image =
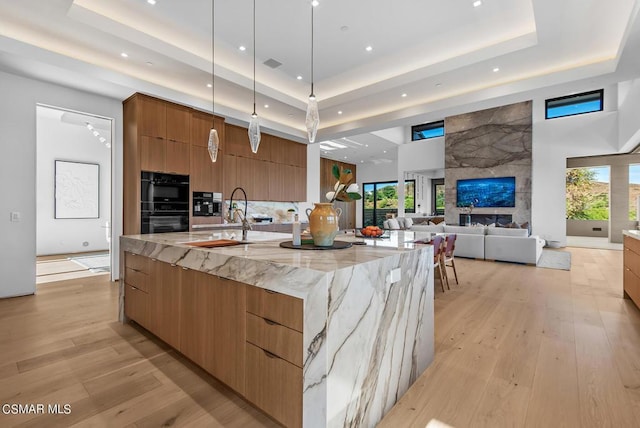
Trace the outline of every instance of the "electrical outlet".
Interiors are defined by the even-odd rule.
[[[21,213],[19,212],[11,212],[10,215],[10,221],[13,222],[20,222],[21,220]]]
[[[389,283],[395,283],[400,281],[401,279],[401,268],[396,268],[389,271]]]

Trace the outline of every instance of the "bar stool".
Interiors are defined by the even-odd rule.
[[[448,276],[446,273],[446,268],[451,267],[453,268],[456,284],[459,284],[457,276],[457,272],[454,259],[455,243],[458,234],[452,233],[454,234],[448,234],[446,238],[445,248],[443,254],[443,258],[445,270],[445,274],[447,281],[447,285],[449,288]]]

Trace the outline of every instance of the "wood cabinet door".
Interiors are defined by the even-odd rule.
[[[189,269],[183,281],[181,338],[180,351],[211,374],[243,395],[245,386],[244,368],[245,364],[246,317],[245,288],[244,284]]]
[[[181,278],[183,270],[181,267],[158,261],[152,261],[151,266],[151,272],[149,284],[149,308],[150,324],[149,329],[161,339],[173,347],[179,350],[180,344],[180,312]]]
[[[225,152],[231,154],[248,158],[257,158],[262,152],[261,150],[262,144],[259,148],[257,155],[252,152],[248,136],[248,132],[247,128],[240,127],[235,125],[225,124]]]
[[[283,165],[271,162],[268,162],[268,179],[269,187],[268,200],[273,201],[287,201],[286,195],[288,190],[288,187],[291,183],[285,181],[286,173],[286,169]]]
[[[257,159],[252,159],[238,156],[236,159],[236,183],[246,191],[248,199],[254,201],[269,201],[269,166],[270,162],[264,161]]]
[[[238,186],[236,179],[237,163],[237,158],[235,155],[227,154],[225,151],[223,158],[224,171],[222,180],[223,184],[223,198],[227,200],[229,199],[231,195],[234,188]]]
[[[191,108],[170,103],[166,103],[166,139],[170,141],[177,141],[186,143],[190,143],[191,113]]]
[[[166,140],[166,153],[165,168],[166,172],[178,174],[189,175],[190,171],[190,144],[183,142]]]
[[[191,145],[191,173],[190,180],[192,191],[222,192],[222,174],[224,159],[221,153],[214,164],[211,160],[207,148],[197,145]]]
[[[156,137],[142,136],[140,139],[140,169],[143,171],[148,171],[165,172],[166,147],[165,140],[161,138]]]
[[[192,145],[207,147],[210,130],[213,123],[212,120],[212,115],[202,112],[194,111],[191,115],[191,133],[190,140]],[[217,129],[219,136],[220,138],[220,130]]]
[[[152,137],[166,138],[166,102],[161,100],[141,95],[139,97],[139,131],[140,135]]]

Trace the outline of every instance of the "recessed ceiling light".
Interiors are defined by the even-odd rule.
[[[407,95],[408,94],[404,93],[400,96],[405,97],[407,97]]]
[[[240,47],[239,45],[239,50],[242,51],[246,51],[246,47],[242,45]]]
[[[344,159],[348,159],[348,157],[346,156],[344,156]]]
[[[265,103],[264,108],[269,108],[269,106],[270,105],[266,104]]]
[[[373,50],[372,46],[368,46],[364,49],[368,52],[371,52]]]
[[[313,7],[317,7],[319,5],[319,1],[317,0],[313,0],[311,3],[311,4]]]
[[[295,78],[298,80],[302,80],[304,78],[300,75],[299,75]]]
[[[211,83],[207,83],[207,85],[205,85],[209,88],[212,88],[212,84]]]
[[[362,161],[361,159],[360,163],[364,163],[363,159]]]
[[[156,3],[156,0],[147,0],[147,3],[153,5],[157,4]]]
[[[478,7],[482,5],[482,1],[481,0],[477,0],[473,2],[473,6],[476,7]]]
[[[342,115],[343,113],[341,110],[337,112],[339,114],[337,115]]]
[[[369,147],[369,145],[367,144],[365,144],[365,147]]]
[[[93,132],[92,132],[94,136],[98,137],[100,135],[99,132],[94,130]]]
[[[327,150],[326,152],[325,150],[324,154],[328,154]]]
[[[127,58],[128,56],[128,54],[124,52],[123,51],[120,55],[122,56],[120,57]]]
[[[384,149],[383,153],[387,153],[386,149],[385,151]]]
[[[100,142],[104,143],[106,142],[106,138],[102,137],[100,137],[99,140]]]
[[[494,69],[493,67],[493,72],[499,72],[500,70],[500,68],[499,67],[495,67]]]

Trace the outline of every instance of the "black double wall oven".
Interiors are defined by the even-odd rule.
[[[189,176],[142,171],[141,176],[141,234],[189,231]]]

